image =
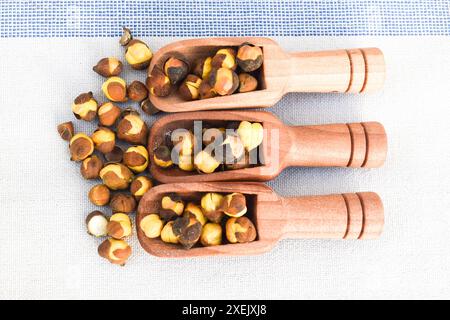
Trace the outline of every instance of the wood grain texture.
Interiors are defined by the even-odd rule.
[[[160,182],[167,183],[186,182],[186,178],[193,182],[224,181],[267,181],[273,179],[285,168],[290,166],[321,167],[325,166],[346,167],[359,167],[372,168],[381,166],[386,158],[387,148],[387,138],[383,126],[376,122],[319,125],[309,126],[288,126],[284,124],[274,115],[268,112],[260,111],[202,111],[167,115],[154,122],[149,135],[148,146],[151,162],[150,170],[153,177]],[[208,174],[200,174],[195,171],[189,172],[184,171],[175,166],[168,168],[161,168],[154,163],[153,152],[157,147],[165,142],[165,133],[178,128],[192,129],[194,120],[201,120],[218,127],[224,126],[229,121],[240,121],[244,120],[262,123],[265,130],[264,140],[261,147],[265,161],[263,165],[237,170],[220,171]]]
[[[161,257],[174,258],[225,255],[250,255],[259,254],[270,250],[280,239],[287,238],[365,239],[373,239],[380,236],[384,225],[384,214],[382,202],[377,194],[370,192],[364,192],[356,194],[342,194],[318,196],[292,197],[281,197],[264,184],[258,183],[216,182],[218,183],[181,183],[160,185],[153,188],[144,195],[140,202],[136,218],[137,235],[141,246],[150,254]],[[146,215],[159,212],[161,196],[175,191],[187,200],[200,200],[201,193],[210,192],[228,193],[240,192],[253,199],[248,205],[248,214],[255,224],[258,234],[257,241],[245,244],[224,244],[219,246],[207,247],[197,246],[187,251],[178,245],[164,243],[159,239],[150,239],[146,237],[139,227],[140,222]]]
[[[167,112],[180,112],[204,110],[265,107],[270,107],[280,100],[283,95],[289,92],[318,92],[322,93],[333,92],[363,93],[376,91],[380,89],[384,82],[385,66],[383,54],[378,48],[372,48],[290,53],[286,53],[276,42],[268,38],[256,37],[231,37],[227,38],[217,38],[193,39],[174,42],[158,50],[155,54],[148,69],[150,73],[154,66],[162,66],[169,56],[182,56],[191,62],[200,57],[212,56],[219,48],[228,47],[236,47],[246,41],[263,48],[264,60],[261,72],[260,84],[261,89],[256,91],[212,98],[203,100],[184,101],[175,90],[169,97],[158,97],[151,95],[150,99],[154,106],[160,110]]]

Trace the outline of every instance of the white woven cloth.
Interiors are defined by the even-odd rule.
[[[374,37],[315,38],[278,38],[279,43],[288,51],[377,46],[385,52],[387,67],[387,81],[383,91],[373,95],[311,94],[289,94],[271,110],[288,124],[318,124],[340,122],[379,121],[385,125],[389,140],[388,158],[383,168],[370,170],[295,168],[287,170],[269,184],[281,195],[305,195],[365,191],[377,191],[385,204],[386,224],[382,239],[374,241],[287,240],[265,255],[252,257],[169,260],[151,257],[142,250],[134,236],[131,241],[134,253],[126,267],[116,267],[98,257],[96,252],[99,241],[87,235],[84,224],[85,215],[96,208],[87,201],[87,193],[91,184],[80,177],[78,164],[70,162],[66,143],[59,138],[55,128],[58,123],[73,119],[69,104],[77,94],[91,90],[100,97],[101,78],[90,70],[98,59],[106,56],[123,54],[115,38],[1,39],[0,90],[0,298],[138,299],[145,298],[223,299],[374,298],[448,298],[450,294],[450,141],[450,42],[448,37]],[[143,38],[155,49],[175,39],[163,38]],[[92,132],[94,125],[76,121],[76,130]],[[126,68],[125,79],[135,79],[137,75]],[[145,117],[150,124],[155,118]]]

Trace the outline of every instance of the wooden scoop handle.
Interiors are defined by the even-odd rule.
[[[361,49],[355,49],[311,52],[302,52],[290,54],[289,64],[290,76],[287,86],[286,92],[339,92],[360,93],[373,92],[379,90],[383,85],[385,77],[385,64],[383,54],[381,50],[377,48],[363,48]]]
[[[384,224],[384,214],[383,205],[380,198],[376,193],[370,192],[362,192],[320,196],[295,197],[289,198],[282,198],[283,212],[285,223],[282,232],[282,238],[317,238],[340,239],[374,239],[379,237],[382,232]]]
[[[380,123],[374,122],[364,122],[362,123],[338,124],[307,126],[292,126],[288,128],[291,139],[291,146],[287,153],[285,160],[286,166],[299,166],[320,167],[324,166],[347,167],[360,167],[371,168],[380,167],[385,161],[387,150],[387,138],[384,128]]]

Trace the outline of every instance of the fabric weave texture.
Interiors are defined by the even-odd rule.
[[[125,1],[119,0],[24,0],[20,1],[4,0],[0,2],[0,37],[100,37],[119,36],[122,26],[130,27],[139,36],[183,37],[188,36],[236,36],[240,35],[257,36],[335,36],[380,35],[390,36],[409,35],[450,35],[450,9],[448,0],[325,0],[321,1],[315,0],[267,0],[234,1],[228,0],[153,0],[149,1],[129,0]]]
[[[2,0],[0,4],[0,217],[0,299],[345,299],[448,298],[450,294],[450,217],[449,78],[450,72],[449,1],[330,0],[318,1],[250,1],[160,0],[156,1]],[[289,168],[267,184],[282,196],[293,196],[372,191],[381,195],[385,209],[385,229],[380,239],[372,241],[346,241],[285,239],[271,251],[259,256],[169,260],[149,256],[139,245],[135,235],[127,239],[134,250],[129,263],[123,268],[113,265],[97,256],[97,247],[103,241],[86,235],[85,218],[92,210],[108,210],[91,204],[87,197],[90,187],[99,181],[87,181],[80,176],[80,164],[69,161],[68,145],[56,132],[57,123],[73,120],[77,132],[93,133],[97,124],[75,120],[70,107],[74,97],[83,92],[92,91],[100,103],[106,100],[100,89],[104,79],[91,70],[100,58],[111,56],[123,57],[123,48],[118,45],[122,25],[128,26],[155,51],[171,42],[187,37],[255,35],[272,37],[287,52],[345,48],[378,47],[385,53],[387,76],[384,88],[375,94],[288,94],[274,106],[265,110],[274,113],[287,125],[304,125],[379,121],[385,126],[388,137],[388,153],[385,165],[377,169],[321,168]],[[128,82],[145,79],[145,72],[135,72],[125,63],[122,77]],[[143,115],[150,126],[158,117]]]

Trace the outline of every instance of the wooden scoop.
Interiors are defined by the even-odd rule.
[[[175,89],[169,97],[158,97],[151,95],[150,100],[157,109],[167,112],[180,112],[202,110],[243,108],[266,107],[274,105],[285,94],[289,92],[318,92],[322,93],[333,92],[363,93],[377,91],[383,86],[385,75],[385,66],[383,54],[378,48],[348,49],[326,51],[285,53],[276,42],[268,38],[254,37],[234,37],[232,38],[215,38],[184,40],[172,43],[158,50],[154,56],[149,67],[149,74],[155,65],[162,67],[166,60],[171,56],[183,56],[191,63],[201,57],[213,56],[219,48],[230,47],[237,47],[246,41],[262,48],[264,59],[262,69],[259,75],[259,87],[256,91],[193,101],[184,101]]]
[[[287,238],[361,239],[371,239],[378,238],[382,231],[384,223],[383,205],[378,195],[371,192],[339,194],[320,196],[290,197],[282,197],[278,195],[267,186],[260,183],[231,183],[219,182],[215,183],[184,183],[159,185],[153,188],[144,195],[139,204],[136,220],[137,234],[142,247],[152,255],[163,257],[190,257],[220,255],[250,255],[262,253],[270,250],[280,239]],[[246,215],[255,225],[258,235],[256,241],[242,244],[225,244],[217,246],[207,247],[197,246],[187,250],[179,245],[165,243],[160,239],[151,239],[146,237],[139,227],[141,219],[149,214],[158,212],[162,197],[167,194],[175,192],[188,201],[199,201],[202,194],[208,192],[228,193],[239,192],[246,195],[248,211]]]
[[[154,178],[163,183],[223,181],[265,181],[273,179],[285,168],[289,166],[324,167],[357,167],[372,168],[381,166],[385,161],[387,149],[387,140],[385,131],[381,123],[373,122],[303,126],[288,126],[284,124],[274,115],[268,112],[260,111],[205,111],[185,113],[171,114],[161,118],[154,123],[151,129],[148,141],[148,149],[152,163],[150,170]],[[218,128],[223,127],[230,121],[242,121],[259,122],[263,124],[265,136],[261,147],[265,164],[244,169],[220,171],[208,174],[200,174],[195,171],[191,172],[183,171],[176,166],[165,169],[155,165],[153,158],[153,151],[167,140],[166,133],[179,128],[192,129],[194,120],[201,120]]]

